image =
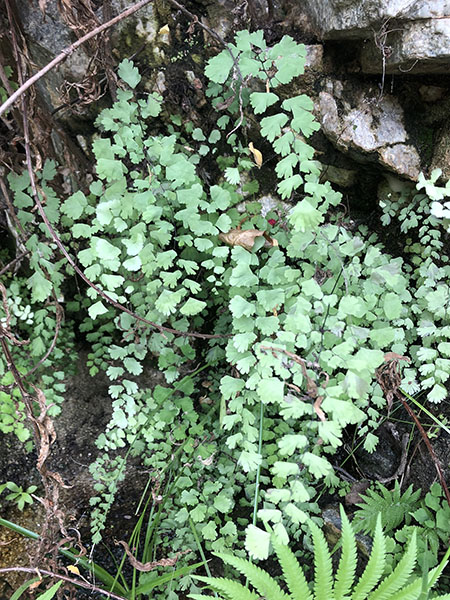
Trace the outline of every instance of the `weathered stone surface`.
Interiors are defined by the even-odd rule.
[[[445,0],[307,0],[306,7],[325,39],[339,39],[358,38],[362,39],[371,36],[382,27],[385,22],[393,19],[407,21],[439,18],[450,15],[450,0]]]
[[[450,55],[450,0],[359,0],[308,0],[307,9],[324,39],[336,39],[345,40],[358,39],[365,40],[361,55],[362,70],[366,73],[400,73],[404,71],[411,73],[446,73]]]
[[[393,33],[382,34],[374,41],[364,44],[361,55],[362,70],[366,73],[381,73],[384,68],[385,73],[399,73],[404,72],[416,74],[435,73],[448,73],[448,67],[450,59],[450,16],[446,18],[438,18],[431,20],[406,22],[399,27],[393,26]]]
[[[426,102],[435,102],[442,99],[444,97],[446,90],[442,87],[430,85],[423,85],[418,89],[422,99]]]
[[[448,117],[440,131],[434,150],[431,165],[429,170],[431,171],[436,168],[440,168],[442,171],[442,178],[445,180],[450,180],[450,119]]]
[[[403,111],[396,99],[391,96],[385,95],[380,98],[367,88],[360,91],[354,101],[355,106],[350,106],[348,102],[341,101],[342,107],[338,107],[339,97],[352,97],[344,93],[341,85],[335,85],[329,81],[327,89],[335,91],[333,95],[328,91],[320,92],[318,105],[319,115],[324,134],[339,149],[347,152],[352,151],[352,156],[357,150],[360,162],[379,162],[390,170],[414,180],[418,177],[420,161],[417,150],[412,146],[407,144],[407,133],[404,126]]]
[[[342,168],[331,165],[324,165],[324,168],[322,172],[322,177],[326,180],[340,187],[344,188],[348,188],[354,185],[356,181],[357,171]]]
[[[409,146],[404,144],[398,144],[380,149],[380,158],[384,165],[391,168],[394,171],[400,175],[403,175],[413,180],[418,178],[420,171],[420,159],[416,150],[413,146]]]
[[[75,41],[76,37],[62,17],[56,2],[47,2],[46,7],[45,17],[41,11],[37,2],[16,2],[17,8],[32,60],[38,69],[44,66]],[[139,40],[140,46],[144,41],[151,48],[157,64],[162,62],[164,58],[164,52],[161,46],[167,45],[169,40],[158,34],[160,27],[154,4],[150,3],[132,16],[120,22],[113,28],[109,30],[112,37],[112,44],[118,60],[129,55],[129,48],[120,42],[126,31],[132,31],[134,40]],[[44,77],[37,84],[48,104],[49,111],[61,104],[60,90],[65,81],[78,82],[83,79],[91,62],[92,57],[89,53],[89,47],[86,43],[67,57],[57,68],[52,70]],[[128,0],[111,0],[112,17],[118,14],[130,6]],[[95,12],[99,22],[103,22],[102,9]]]
[[[323,46],[318,44],[313,45],[306,45],[306,50],[305,69],[311,69],[319,72],[323,71]]]

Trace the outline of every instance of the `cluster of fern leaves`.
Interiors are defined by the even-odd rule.
[[[413,535],[406,551],[394,569],[388,576],[383,578],[386,561],[386,539],[383,533],[380,514],[377,519],[371,555],[361,576],[356,579],[357,553],[355,533],[341,506],[342,534],[340,560],[335,574],[333,575],[332,558],[324,535],[320,529],[313,521],[308,522],[314,546],[314,577],[312,583],[308,583],[303,570],[292,551],[273,535],[272,544],[279,561],[288,592],[284,591],[273,577],[249,561],[238,557],[222,553],[214,553],[227,564],[238,570],[252,584],[256,592],[232,579],[208,577],[196,577],[226,600],[257,600],[261,597],[267,600],[423,600],[430,597],[429,592],[441,573],[446,563],[447,555],[438,567],[422,577],[413,576],[413,571],[417,561],[417,551],[416,534]],[[207,596],[192,593],[189,597],[199,600]],[[441,600],[450,599],[450,594],[435,596]]]

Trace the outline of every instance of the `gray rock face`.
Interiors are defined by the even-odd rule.
[[[350,107],[347,102],[342,102],[343,107],[338,107],[338,100],[342,93],[339,89],[332,94],[328,91],[321,92],[319,96],[318,108],[320,113],[319,117],[325,135],[338,149],[359,154],[361,161],[370,162],[378,162],[399,175],[415,180],[419,175],[420,160],[417,151],[414,147],[407,144],[407,133],[405,129],[403,118],[403,110],[393,97],[386,95],[379,98],[368,89],[362,91],[357,98],[356,106]],[[336,85],[330,84],[327,89],[336,89]],[[349,97],[345,94],[341,97]]]
[[[68,25],[63,19],[56,2],[48,2],[44,16],[37,2],[26,2],[16,2],[20,19],[31,55],[37,70],[49,62],[75,41],[76,37]],[[84,44],[64,60],[57,69],[53,69],[43,78],[37,84],[51,111],[61,103],[61,99],[59,91],[65,81],[72,82],[81,82],[85,76],[92,59],[88,45]],[[121,58],[121,53],[127,55],[126,49],[119,49],[121,34],[125,27],[134,27],[134,36],[155,47],[155,55],[160,52],[155,42],[159,26],[155,14],[153,2],[127,19],[120,22],[109,30],[112,37],[112,47],[118,52],[117,57]],[[112,17],[130,7],[128,0],[112,0]],[[102,9],[95,12],[99,22],[103,22]],[[163,38],[157,41],[164,42]]]
[[[307,8],[324,39],[358,39],[365,40],[361,54],[362,70],[367,73],[398,73],[404,71],[416,73],[447,73],[450,54],[450,0],[308,0]]]
[[[434,73],[448,73],[448,65],[450,58],[450,17],[431,20],[409,22],[401,26],[401,30],[395,30],[385,36],[385,40],[379,39],[377,43],[364,44],[361,54],[361,63],[363,71],[367,73],[378,73],[383,70],[383,61],[386,74],[404,72],[417,74]]]

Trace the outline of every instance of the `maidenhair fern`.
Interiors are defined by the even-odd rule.
[[[405,553],[389,576],[383,577],[386,555],[386,543],[381,524],[381,517],[378,516],[371,555],[360,578],[355,579],[357,557],[355,533],[341,506],[342,532],[342,550],[336,574],[334,578],[331,555],[324,535],[318,526],[310,520],[308,524],[312,535],[314,552],[314,572],[313,581],[308,583],[304,572],[291,550],[272,534],[272,544],[282,570],[284,582],[288,592],[284,591],[273,577],[256,565],[242,558],[221,553],[214,553],[226,563],[235,568],[253,586],[254,591],[233,579],[196,576],[223,599],[230,600],[306,600],[427,600],[429,591],[445,566],[447,558],[425,578],[412,575],[417,559],[416,535],[413,536]],[[205,599],[206,595],[192,594],[188,597],[198,600]],[[449,600],[450,594],[433,597]]]

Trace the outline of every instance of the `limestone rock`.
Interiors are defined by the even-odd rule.
[[[339,96],[350,98],[352,94],[346,94],[341,90],[341,86],[337,86],[337,99],[328,90],[319,94],[318,110],[323,132],[330,141],[341,151],[350,152],[355,159],[361,162],[377,162],[402,176],[415,180],[419,175],[420,159],[417,151],[413,146],[406,144],[408,136],[405,128],[402,109],[396,99],[389,95],[385,95],[381,97],[375,96],[369,88],[363,89],[356,95],[354,106],[350,106],[348,102],[341,102],[338,109]],[[335,87],[333,84],[327,86],[327,90]]]
[[[315,44],[313,45],[306,45],[306,50],[305,69],[311,69],[318,72],[323,72],[323,45],[319,44]]]
[[[435,147],[430,168],[430,172],[436,168],[440,168],[442,171],[442,180],[450,180],[450,119],[447,118],[440,131]]]
[[[447,73],[450,54],[450,0],[353,0],[307,0],[307,9],[324,39],[351,40],[355,39],[366,40],[362,46],[361,61],[363,73]]]
[[[357,175],[357,171],[352,169],[347,169],[339,167],[332,165],[325,165],[322,173],[322,177],[326,180],[340,187],[345,188],[350,188],[355,184]]]
[[[380,35],[376,41],[364,45],[361,55],[361,62],[363,73],[381,73],[384,68],[385,73],[403,73],[423,74],[442,73],[447,74],[450,57],[450,17],[421,21],[414,21],[403,24],[398,28],[394,27],[392,33]]]
[[[386,21],[395,19],[405,21],[423,20],[440,18],[450,15],[450,0],[314,0],[307,0],[306,9],[313,19],[325,39],[332,39],[367,38],[373,36],[374,31],[378,31]]]

